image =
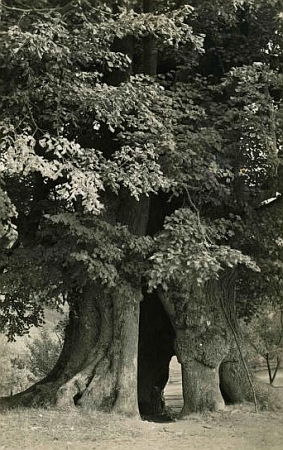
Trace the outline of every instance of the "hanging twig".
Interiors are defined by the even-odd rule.
[[[63,6],[54,7],[46,8],[34,8],[36,7],[28,8],[23,8],[11,6],[9,6],[2,2],[1,6],[7,10],[25,13],[33,12],[42,13],[58,11],[64,14],[71,10],[73,7],[77,6],[73,0],[70,1],[70,2]],[[93,6],[86,0],[84,0],[85,5],[89,7],[93,10],[95,10],[101,12],[101,10],[100,9]],[[104,11],[105,14],[112,16],[116,15],[108,11]]]
[[[9,6],[2,2],[2,7],[10,11],[16,11],[25,13],[30,12],[48,12],[60,10],[62,9],[62,7],[50,8],[22,8],[11,6]],[[70,3],[72,3],[71,1]]]
[[[199,210],[192,200],[189,191],[187,187],[185,187],[185,189],[190,205],[196,214],[197,216],[197,220],[200,232],[203,234],[204,239],[206,243],[213,244],[213,243],[207,234],[207,233],[204,232],[204,228],[201,223],[200,214]]]

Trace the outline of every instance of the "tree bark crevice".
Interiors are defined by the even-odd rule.
[[[217,280],[211,280],[200,286],[194,285],[184,288],[176,287],[167,293],[159,289],[159,296],[169,316],[176,334],[175,343],[175,350],[177,358],[182,367],[182,378],[184,403],[182,415],[187,415],[194,412],[207,411],[216,411],[224,408],[224,400],[221,393],[219,383],[219,366],[228,353],[230,348],[232,337],[222,309],[223,302],[227,302],[227,307],[232,314],[234,310],[234,294],[235,285],[234,278],[229,274],[224,274]],[[233,303],[228,306],[228,301]]]

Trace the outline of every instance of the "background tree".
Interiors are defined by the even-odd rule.
[[[63,342],[61,336],[57,334],[53,335],[52,336],[48,330],[43,329],[40,333],[38,337],[27,343],[27,365],[29,369],[33,376],[34,381],[38,381],[48,375],[55,365],[57,361],[61,351]]]
[[[282,345],[282,337],[283,333],[282,320],[282,311],[271,307],[269,310],[265,308],[264,310],[256,314],[245,328],[245,336],[247,341],[252,349],[250,357],[255,359],[260,356],[265,362],[268,371],[269,381],[272,386],[274,382],[279,369],[281,367],[283,350]]]
[[[21,390],[26,389],[30,382],[30,372],[22,360],[20,366],[16,364],[19,359],[18,349],[13,348],[12,344],[8,343],[6,336],[0,335],[1,347],[1,356],[0,379],[0,388],[1,396],[9,396],[21,391]]]
[[[277,214],[269,216],[276,224],[273,230],[269,230],[270,223],[261,205],[262,200],[275,195],[281,180],[280,158],[280,97],[276,96],[281,82],[279,53],[271,56],[275,47],[279,50],[282,40],[277,40],[277,34],[281,35],[281,20],[278,13],[278,3],[272,11],[272,28],[277,27],[275,42],[267,30],[264,14],[265,6],[259,2],[252,5],[247,2],[239,8],[221,1],[220,13],[214,16],[211,8],[205,1],[200,7],[199,13],[203,20],[198,23],[198,32],[203,24],[206,32],[205,53],[198,68],[204,76],[198,84],[198,94],[201,86],[203,103],[208,118],[214,121],[210,129],[204,128],[203,113],[198,129],[204,129],[207,137],[209,131],[209,148],[197,153],[208,158],[206,165],[201,161],[200,169],[196,171],[198,159],[187,156],[185,161],[191,163],[185,173],[187,177],[196,177],[190,186],[187,202],[196,214],[194,223],[191,215],[180,214],[166,224],[162,252],[157,252],[154,261],[153,286],[160,284],[175,281],[175,285],[179,283],[182,276],[186,272],[187,293],[177,296],[177,301],[163,294],[163,301],[167,303],[167,310],[173,319],[175,329],[180,333],[179,360],[187,367],[183,373],[189,387],[185,398],[184,413],[208,407],[213,409],[223,405],[218,387],[218,366],[228,350],[230,338],[227,334],[227,318],[231,329],[238,334],[235,319],[235,298],[236,278],[231,270],[237,257],[233,253],[230,263],[228,254],[220,261],[225,248],[213,248],[214,240],[210,238],[211,228],[203,229],[203,237],[191,236],[198,227],[199,219],[214,219],[218,225],[217,230],[219,240],[230,240],[235,247],[252,256],[262,270],[272,260],[270,256],[278,238],[282,233],[282,223]],[[190,278],[202,283],[209,272],[208,278],[214,277],[212,271],[219,272],[218,265],[231,267],[216,283],[208,283],[208,293],[202,293],[199,287],[190,286]],[[269,254],[268,263],[252,244],[259,235],[259,227],[266,237],[265,247]],[[190,136],[190,142],[184,139],[186,150],[194,143],[193,154],[201,140],[192,141],[191,124],[188,120],[188,132],[182,136]],[[211,312],[200,307],[202,302],[199,298],[207,296],[206,305],[213,305],[215,320],[211,319]],[[255,46],[251,45],[256,27],[264,31]],[[214,323],[218,325],[214,330],[218,345],[210,346]],[[203,389],[194,389],[192,379],[199,384],[202,379]],[[186,79],[191,75],[191,67],[181,75]],[[164,258],[164,247],[168,248],[168,236],[172,243]],[[204,373],[210,367],[213,381]],[[215,385],[215,396],[206,386]],[[219,172],[215,182],[210,172]],[[208,324],[203,331],[198,324],[203,322]],[[185,351],[188,340],[192,345]],[[226,237],[224,229],[229,221]],[[248,280],[251,274],[247,273],[244,279]],[[265,279],[265,288],[271,283]],[[238,46],[232,46],[231,42],[238,42]],[[188,215],[191,223],[186,228],[185,221],[189,223]],[[191,347],[197,348],[194,355]],[[255,273],[254,280],[260,280]],[[221,304],[217,306],[217,297]]]

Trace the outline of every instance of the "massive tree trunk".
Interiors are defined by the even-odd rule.
[[[95,302],[99,313],[99,321],[97,325],[100,331],[96,344],[90,350],[81,370],[68,381],[60,390],[61,397],[60,404],[64,404],[74,397],[77,404],[81,406],[133,415],[138,414],[137,399],[137,360],[138,326],[140,293],[134,293],[125,289],[123,293],[106,296],[97,294]]]
[[[70,304],[70,320],[66,330],[65,342],[58,362],[48,376],[27,390],[14,396],[1,399],[0,407],[7,408],[21,406],[73,406],[78,404],[83,407],[132,415],[138,415],[137,392],[137,360],[139,311],[140,293],[126,289],[122,292],[107,293],[102,291],[98,285],[87,288],[79,298],[73,298]]]
[[[126,283],[107,291],[104,285],[94,284],[89,280],[83,291],[77,294],[71,293],[70,308],[70,321],[66,331],[65,342],[57,364],[48,376],[25,391],[14,396],[0,399],[0,408],[23,406],[45,406],[49,405],[68,406],[78,405],[83,407],[134,415],[138,414],[137,383],[137,368],[140,302],[142,298],[141,287],[134,287]],[[159,345],[152,354],[145,354],[144,347],[141,346],[139,391],[141,399],[141,411],[162,409],[162,391],[168,379],[168,371],[172,350],[159,340]],[[118,196],[105,192],[106,211],[103,218],[111,224],[120,223],[127,226],[130,232],[136,235],[145,235],[147,226],[149,206],[149,199],[143,195],[137,203],[126,189],[121,188]],[[155,76],[157,64],[157,53],[155,39],[150,37],[144,41],[144,73]],[[129,37],[121,40],[115,40],[113,47],[113,51],[121,51],[132,56],[133,48],[133,39]],[[122,74],[112,73],[104,78],[110,84],[120,84],[130,73]],[[145,0],[144,11],[151,11],[153,2]],[[140,332],[145,340],[145,328]],[[156,365],[149,367],[149,360]]]
[[[174,340],[175,334],[169,319],[156,293],[145,295],[141,305],[139,340],[138,377],[138,389],[139,409],[142,416],[157,416],[165,413],[165,404],[163,396],[163,391],[167,383],[169,376],[169,367],[170,361],[174,353]]]
[[[169,316],[176,333],[175,346],[176,355],[182,367],[182,378],[184,403],[182,415],[186,415],[195,412],[220,410],[224,408],[224,402],[219,385],[219,366],[229,351],[232,337],[226,319],[223,308],[231,314],[231,301],[233,309],[235,279],[231,274],[226,274],[216,281],[210,281],[201,286],[193,285],[190,289],[181,291],[177,289],[169,294],[160,291],[160,297]]]
[[[42,406],[53,405],[64,406],[79,405],[83,407],[107,411],[113,411],[129,415],[138,415],[137,384],[137,366],[139,323],[139,304],[142,298],[141,287],[125,282],[111,289],[97,283],[93,284],[89,280],[87,285],[76,294],[70,293],[70,319],[62,352],[56,365],[47,377],[24,392],[11,397],[0,399],[0,408],[23,406]],[[143,195],[138,203],[126,190],[122,190],[120,196],[116,198],[114,213],[109,217],[105,214],[105,220],[122,223],[127,226],[130,232],[136,235],[145,235],[148,219],[149,199]]]

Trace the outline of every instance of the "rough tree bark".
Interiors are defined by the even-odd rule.
[[[187,415],[194,412],[223,410],[225,404],[219,386],[219,366],[228,353],[232,338],[223,313],[223,303],[226,302],[224,306],[230,311],[232,307],[227,305],[233,297],[234,287],[234,277],[229,275],[222,275],[220,279],[207,282],[202,286],[192,286],[188,289],[182,291],[177,288],[169,294],[159,291],[160,298],[169,316],[176,333],[175,346],[175,351],[182,368],[182,378],[184,403],[182,415]]]
[[[88,407],[107,411],[112,410],[128,414],[137,414],[136,377],[136,366],[139,302],[140,298],[119,298],[107,297],[99,294],[99,286],[92,286],[87,289],[77,298],[73,298],[70,304],[70,319],[67,327],[64,345],[57,363],[52,371],[42,380],[23,392],[7,398],[1,398],[0,407],[7,408],[21,406],[73,406],[77,404]]]
[[[220,384],[220,388],[224,399],[227,404],[234,404],[243,402],[248,401],[252,401],[252,396],[251,387],[248,379],[247,374],[243,365],[240,357],[239,352],[234,342],[233,342],[228,353],[222,362],[219,369]]]
[[[253,394],[247,374],[240,357],[239,352],[234,343],[233,342],[229,353],[223,361],[220,366],[219,374],[220,378],[220,386],[223,397],[228,404],[234,404],[246,402],[253,402],[254,400]],[[274,411],[283,411],[283,394],[282,389],[274,387],[258,379],[251,373],[250,375],[252,379],[253,387],[256,396],[259,409]]]

